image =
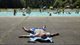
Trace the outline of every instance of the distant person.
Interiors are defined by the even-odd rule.
[[[42,9],[40,7],[39,12],[42,12]]]
[[[71,14],[71,12],[68,12],[68,14]]]
[[[49,12],[49,16],[52,16],[51,12],[50,14]]]
[[[15,8],[14,10],[14,15],[15,17],[17,12]]]
[[[26,15],[25,12],[26,9],[24,8],[22,8],[22,15],[25,16]]]
[[[79,6],[76,7],[76,12],[75,13],[79,14]]]
[[[75,10],[77,11],[74,13],[79,14],[79,10]]]
[[[69,14],[71,14],[71,9],[68,8],[66,13]]]
[[[31,12],[31,8],[29,7],[27,7],[26,13],[30,14]]]
[[[57,12],[59,15],[61,12],[61,10],[59,8]]]
[[[64,15],[64,8],[61,7],[61,11]]]

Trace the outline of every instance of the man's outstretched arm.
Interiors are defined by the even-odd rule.
[[[23,30],[29,33],[33,32],[31,30],[24,27],[22,27]]]

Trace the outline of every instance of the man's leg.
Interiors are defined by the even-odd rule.
[[[51,34],[48,32],[47,31],[46,36],[51,37],[58,36],[60,34],[58,33]]]
[[[39,40],[39,37],[33,36],[35,34],[30,34],[30,36],[31,36],[29,41],[27,42],[31,43],[35,43],[38,38]]]
[[[20,35],[19,38],[31,38],[33,36],[27,35]]]
[[[51,43],[53,43],[52,37],[47,37],[45,40]]]

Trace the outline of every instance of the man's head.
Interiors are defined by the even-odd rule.
[[[43,25],[43,28],[46,28],[46,25]]]

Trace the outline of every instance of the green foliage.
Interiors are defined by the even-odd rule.
[[[12,2],[10,2],[7,0],[3,1],[5,0],[0,0],[0,8],[3,7],[7,8],[9,4],[13,5],[13,7],[20,7],[20,8],[29,6],[33,8],[40,8],[38,7],[46,5],[48,7],[53,6],[55,8],[56,7],[61,8],[62,7],[66,7],[67,5],[70,6],[71,9],[71,7],[76,8],[78,5],[80,8],[80,0],[51,0],[51,2],[47,2],[47,0],[45,0],[45,2],[41,2],[41,0],[39,1],[35,0],[37,1],[32,2],[29,0],[18,0],[19,2],[18,3],[16,2],[17,0],[12,0]],[[15,3],[14,4],[14,2],[15,2]],[[44,1],[44,0],[43,0],[43,1]]]
[[[20,1],[24,8],[25,6],[26,8],[26,0],[20,0]]]
[[[53,7],[56,7],[54,6],[59,7],[66,7],[66,5],[68,5],[74,7],[79,6],[80,8],[80,0],[55,0],[54,4],[53,2]]]

